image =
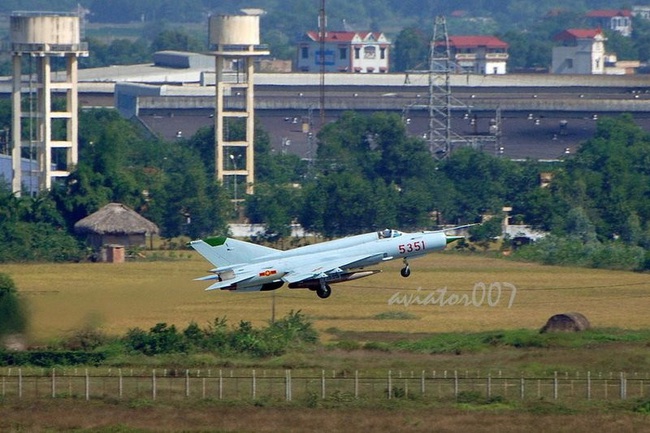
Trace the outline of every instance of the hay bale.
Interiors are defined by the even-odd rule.
[[[557,314],[551,317],[540,331],[540,333],[553,332],[576,332],[583,331],[590,328],[590,324],[587,318],[580,313],[574,312],[570,313]]]

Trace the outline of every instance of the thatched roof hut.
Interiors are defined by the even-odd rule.
[[[540,331],[540,333],[553,332],[576,332],[585,330],[590,328],[590,324],[587,318],[581,313],[574,312],[570,313],[557,314],[551,317]]]
[[[96,212],[77,222],[74,226],[75,232],[79,234],[86,234],[89,244],[96,250],[100,250],[103,246],[112,244],[121,245],[126,247],[133,246],[146,246],[146,237],[159,233],[159,228],[153,223],[140,215],[132,209],[120,203],[110,203]]]

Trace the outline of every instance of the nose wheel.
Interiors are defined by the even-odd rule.
[[[406,259],[404,259],[404,266],[400,271],[401,276],[404,277],[409,277],[411,273],[410,267]]]

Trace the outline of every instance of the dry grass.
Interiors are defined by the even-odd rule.
[[[3,264],[2,271],[12,276],[29,305],[32,320],[30,335],[37,340],[51,339],[86,325],[99,326],[109,334],[121,334],[131,327],[148,328],[161,321],[184,328],[191,320],[203,326],[217,317],[227,316],[231,324],[246,319],[259,326],[270,320],[273,296],[278,318],[292,310],[301,310],[313,319],[318,329],[335,328],[346,331],[409,332],[477,331],[494,329],[539,328],[554,314],[575,311],[583,313],[595,327],[650,328],[650,320],[644,300],[650,295],[650,280],[646,274],[628,272],[544,266],[476,256],[444,254],[431,255],[413,262],[411,278],[399,277],[400,262],[391,262],[382,267],[383,273],[361,280],[334,286],[332,296],[326,300],[318,299],[313,292],[283,288],[275,292],[242,293],[204,292],[205,283],[191,281],[195,277],[203,275],[210,265],[197,256],[174,261],[136,262],[121,264]],[[492,307],[485,301],[481,306],[440,304],[440,291],[447,289],[445,300],[450,301],[450,295],[470,297],[477,282],[489,288],[492,283],[502,283],[504,289],[497,305]],[[396,294],[407,296],[417,295],[423,300],[430,294],[436,301],[427,305],[389,304]],[[403,320],[382,320],[375,315],[391,313],[407,312],[415,319]],[[504,282],[515,286],[516,294],[509,309],[510,293]]]
[[[446,432],[466,431],[477,432],[569,432],[574,433],[600,431],[635,432],[650,431],[650,427],[645,417],[627,413],[615,416],[599,413],[595,410],[573,415],[540,413],[536,411],[520,412],[504,409],[476,411],[448,407],[406,408],[398,406],[387,408],[361,408],[307,409],[290,406],[272,408],[207,404],[168,407],[161,405],[137,408],[130,407],[125,404],[111,404],[99,402],[39,401],[37,404],[0,405],[0,430],[4,432],[96,431],[131,432],[153,431],[276,432],[309,432],[317,430],[327,432],[427,432],[431,431]],[[117,424],[122,427],[108,428]],[[36,410],[40,416],[33,417]]]
[[[412,276],[406,280],[399,276],[400,262],[387,263],[379,275],[347,284],[336,285],[330,299],[322,300],[309,291],[282,289],[273,293],[204,293],[205,283],[191,281],[210,267],[198,256],[181,260],[114,264],[49,264],[3,265],[1,271],[12,275],[31,310],[31,337],[42,342],[87,325],[98,326],[110,334],[121,334],[131,327],[149,328],[160,321],[184,327],[192,320],[202,325],[226,315],[231,323],[249,319],[258,327],[270,319],[273,296],[278,317],[298,308],[311,317],[319,330],[334,328],[348,332],[379,332],[385,341],[393,332],[419,333],[524,328],[540,328],[552,314],[575,311],[583,313],[596,327],[649,328],[650,320],[645,301],[650,293],[650,281],[647,274],[543,266],[472,256],[437,254],[412,262]],[[169,403],[90,401],[40,399],[36,401],[0,401],[0,432],[91,431],[121,432],[166,431],[297,432],[318,430],[327,431],[421,432],[426,431],[521,432],[650,431],[646,417],[615,408],[586,406],[568,415],[565,408],[541,401],[528,403],[533,407],[460,407],[451,403],[437,404],[383,402],[372,405],[343,404],[333,408],[308,409],[302,401],[292,405],[277,404],[270,407],[218,404],[211,400]],[[371,368],[422,365],[430,369],[443,368],[474,369],[478,366],[512,366],[518,370],[543,371],[556,365],[582,365],[586,360],[584,351],[511,350],[472,354],[431,356],[419,354],[360,351],[349,353],[318,349],[320,362],[343,369],[347,364]],[[504,291],[497,306],[434,305],[388,305],[394,294],[426,296],[446,288],[448,295],[470,295],[476,283],[492,284],[496,282],[513,284],[517,290],[512,306],[508,308],[509,292]],[[643,348],[621,347],[614,358],[611,347],[589,362],[592,368],[608,371],[623,369],[646,355]]]

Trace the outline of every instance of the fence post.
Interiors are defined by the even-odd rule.
[[[488,373],[486,384],[486,390],[487,398],[489,399],[491,396],[491,373],[492,372]]]
[[[123,396],[123,379],[122,368],[118,369],[118,390],[119,398],[121,399]]]
[[[325,378],[325,371],[323,368],[321,378],[321,398],[324,399],[326,398]]]
[[[154,368],[152,371],[152,398],[155,402],[157,394],[156,383],[156,371]]]
[[[425,394],[425,370],[422,370],[421,375],[421,395],[424,396]]]
[[[525,380],[522,374],[522,376],[520,379],[520,399],[523,400],[525,399]]]
[[[359,374],[358,370],[355,370],[355,383],[354,387],[355,399],[358,399],[359,397]]]
[[[51,388],[51,397],[54,398],[55,398],[56,394],[56,385],[55,372],[55,368],[52,368],[51,381],[52,379]]]
[[[388,399],[391,399],[392,397],[392,372],[390,369],[388,372]]]
[[[223,378],[222,369],[220,369],[219,372],[219,389],[218,391],[220,401],[222,398],[223,400]]]
[[[19,368],[18,371],[18,394],[19,398],[22,398],[23,392],[23,387],[22,372],[22,368]]]
[[[186,369],[185,376],[185,396],[188,397],[190,396],[190,384],[189,371],[190,370]]]
[[[292,399],[292,395],[291,374],[291,370],[287,369],[286,371],[285,369],[285,395],[286,401],[291,401]]]
[[[407,398],[408,398],[409,391],[408,388],[408,378],[404,378],[404,397]]]
[[[253,368],[252,373],[252,399],[255,399],[256,397],[256,372]]]
[[[88,369],[85,369],[85,399],[88,401],[90,398],[90,381]]]
[[[640,379],[640,396],[643,397],[644,395],[644,379]],[[4,396],[4,391],[3,394]]]
[[[457,370],[454,370],[454,393],[455,399],[457,399],[459,392],[459,380]]]
[[[625,375],[622,371],[620,374],[620,394],[621,400],[625,400],[627,397],[627,384],[626,380]]]
[[[591,373],[589,370],[587,373],[587,400],[591,400]]]
[[[558,399],[558,374],[556,370],[554,373],[553,390],[554,401]]]

